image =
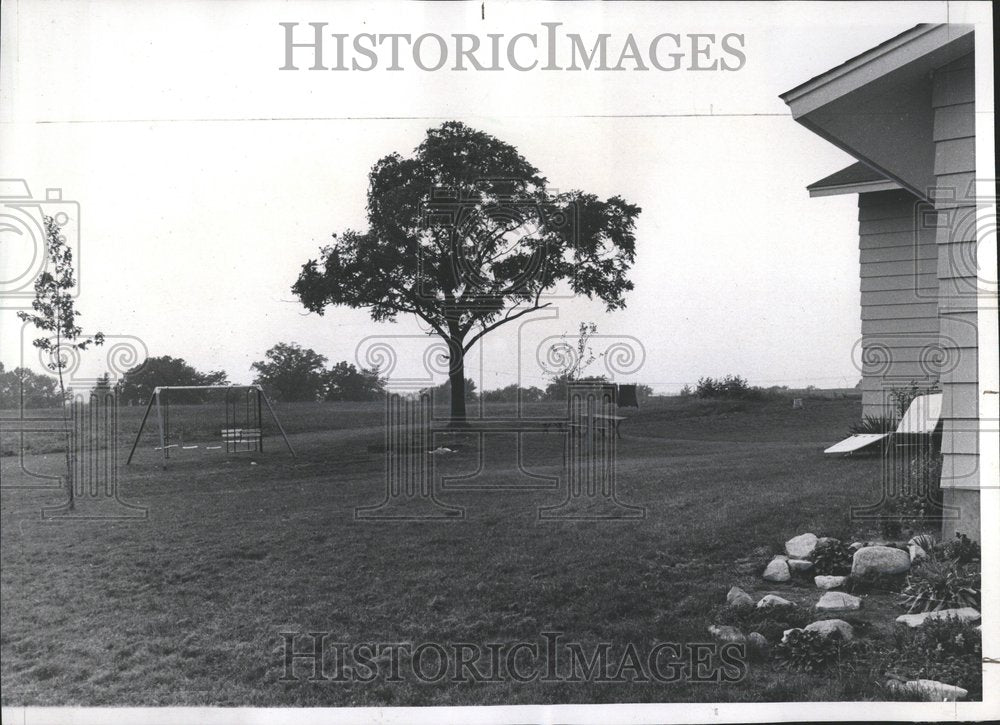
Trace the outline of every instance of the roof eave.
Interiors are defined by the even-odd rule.
[[[778,96],[790,107],[793,117],[797,119],[865,85],[878,78],[958,39],[974,32],[974,26],[951,24],[920,24],[800,85]]]
[[[810,197],[819,197],[839,195],[867,193],[902,189],[903,187],[893,180],[886,179],[882,180],[850,184],[815,187],[807,187]]]

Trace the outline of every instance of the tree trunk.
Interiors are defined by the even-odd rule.
[[[62,363],[57,356],[57,368],[59,385],[63,410],[63,417],[66,451],[68,511],[75,511],[74,457],[72,427],[73,425],[71,401],[67,399],[62,370]],[[56,352],[61,346],[61,339],[62,319],[58,316]]]
[[[449,345],[450,351],[449,370],[451,413],[451,423],[462,425],[466,420],[466,392],[464,370],[464,354],[461,341],[451,341]]]

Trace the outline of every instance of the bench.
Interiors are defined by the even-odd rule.
[[[599,414],[591,414],[587,416],[593,422],[592,426],[585,423],[570,423],[569,428],[573,431],[582,434],[586,429],[591,428],[595,431],[600,430],[603,436],[608,428],[612,429],[617,438],[621,439],[620,426],[621,422],[627,419],[623,416]]]

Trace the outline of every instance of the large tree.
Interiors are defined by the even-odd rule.
[[[465,419],[464,355],[485,335],[503,325],[552,304],[548,297],[556,290],[602,299],[608,310],[625,307],[624,294],[633,288],[627,277],[635,256],[634,223],[641,209],[617,196],[605,200],[581,191],[554,193],[548,189],[547,180],[511,145],[456,121],[431,129],[410,158],[393,153],[376,162],[369,175],[367,231],[346,230],[321,250],[320,259],[307,261],[292,289],[307,309],[322,315],[327,305],[367,308],[375,321],[394,321],[400,312],[413,314],[444,340],[448,350],[452,419]],[[586,148],[575,152],[585,159]]]
[[[330,401],[373,401],[381,399],[385,393],[385,380],[381,377],[378,368],[358,368],[344,360],[335,364],[326,374],[325,400]]]
[[[149,358],[127,371],[117,385],[120,400],[126,403],[145,403],[151,398],[154,388],[162,386],[189,386],[222,385],[228,384],[228,375],[223,371],[200,372],[181,358],[174,358],[169,355]],[[171,398],[177,402],[198,402],[205,399],[204,395],[197,391],[177,391]]]
[[[294,343],[277,343],[265,353],[265,360],[255,362],[250,366],[255,372],[254,383],[262,386],[269,396],[285,402],[315,401],[322,397],[325,386],[325,374],[326,357],[309,348],[304,348]]]

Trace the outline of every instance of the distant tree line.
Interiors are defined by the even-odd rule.
[[[750,385],[746,379],[738,375],[730,374],[720,378],[704,377],[699,379],[694,392],[700,398],[760,398],[764,392],[762,388]],[[682,390],[682,395],[691,393],[689,386],[685,386],[685,390]]]
[[[610,383],[606,376],[589,376],[573,377],[564,373],[550,379],[544,390],[535,386],[523,387],[516,384],[510,384],[504,387],[477,393],[475,382],[466,378],[466,402],[479,400],[492,403],[512,403],[520,401],[524,403],[547,401],[565,401],[568,397],[569,383]],[[440,403],[448,400],[449,384],[445,382],[438,386],[420,391],[431,393],[435,402]],[[649,385],[637,384],[637,397],[640,402],[647,400],[654,393]]]
[[[0,362],[0,409],[19,409],[22,405],[26,408],[43,408],[62,407],[65,399],[59,388],[58,381],[54,376],[35,373],[28,368],[20,367],[8,370]]]
[[[254,362],[251,367],[256,372],[254,383],[262,386],[268,396],[284,402],[327,401],[367,401],[378,400],[384,395],[386,381],[380,374],[378,368],[359,368],[343,360],[327,369],[327,358],[311,349],[302,347],[296,343],[278,343],[266,352],[264,360]]]
[[[255,374],[253,383],[261,386],[271,400],[287,402],[342,401],[379,401],[385,395],[387,380],[375,369],[359,368],[345,360],[328,367],[328,358],[296,343],[278,343],[266,352],[263,360],[254,362],[251,367]],[[166,355],[150,358],[130,369],[115,384],[105,372],[93,387],[93,393],[114,389],[121,403],[128,405],[147,404],[156,387],[229,385],[229,377],[225,371],[201,372],[181,358]],[[20,405],[22,390],[26,408],[57,407],[63,405],[57,382],[53,376],[36,373],[24,367],[6,371],[0,363],[0,407],[13,410]],[[550,379],[544,390],[535,386],[523,387],[516,384],[480,392],[472,379],[465,379],[464,391],[467,402],[513,403],[519,401],[526,403],[566,400],[569,382],[609,383],[605,376],[575,376],[571,373],[564,373]],[[171,401],[177,403],[198,403],[208,399],[208,393],[201,391],[171,391]],[[450,398],[450,382],[421,390],[430,394],[435,403],[447,403]],[[649,398],[653,391],[649,385],[637,385],[637,394],[640,402]]]

